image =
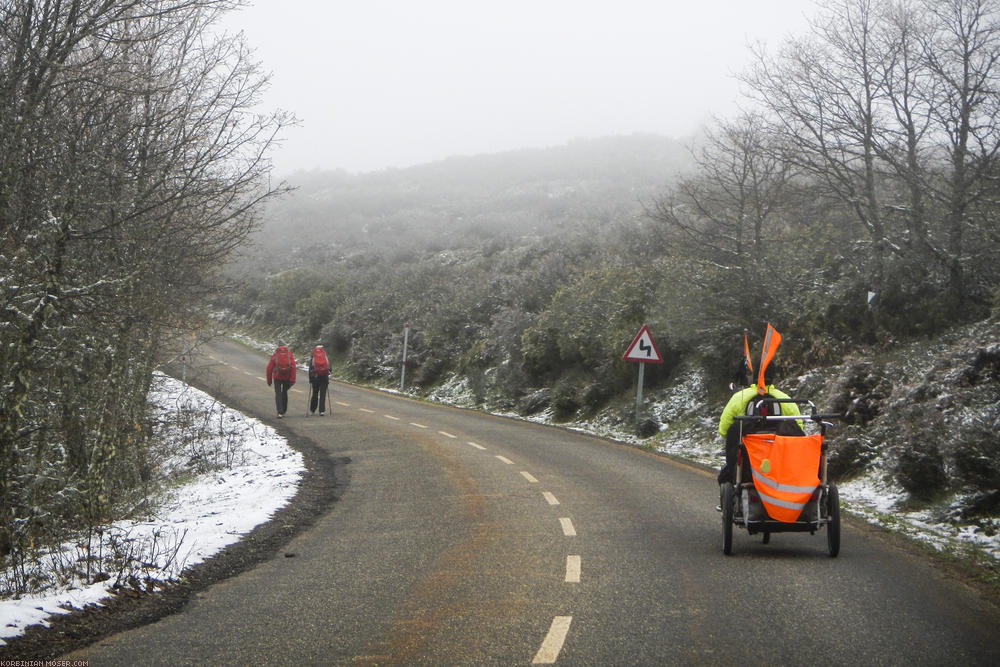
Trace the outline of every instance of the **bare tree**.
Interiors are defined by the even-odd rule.
[[[0,368],[6,381],[0,404],[0,556],[31,542],[37,531],[72,521],[82,505],[87,521],[103,521],[147,472],[143,426],[146,392],[162,341],[211,286],[213,272],[254,226],[260,203],[284,189],[270,186],[268,154],[283,126],[294,120],[282,113],[260,116],[252,111],[267,81],[240,38],[211,36],[210,28],[220,13],[239,4],[228,0],[120,0],[49,2],[10,0],[0,5],[0,338]]]
[[[930,239],[929,203],[926,195],[928,171],[932,152],[933,117],[937,85],[926,66],[925,39],[927,32],[927,17],[913,2],[904,1],[889,5],[878,37],[886,55],[880,62],[885,83],[886,101],[891,111],[876,137],[876,149],[879,158],[900,182],[900,191],[906,193],[898,204],[889,206],[890,216],[895,213],[905,217],[901,236],[897,236],[898,242],[913,247],[915,254],[925,259],[916,265],[922,266],[936,254]]]
[[[987,214],[987,223],[996,224],[991,202],[984,200],[997,174],[1000,151],[1000,4],[993,0],[945,0],[934,2],[925,0],[922,5],[933,20],[925,39],[925,50],[928,70],[935,79],[937,94],[931,107],[937,133],[941,137],[948,168],[930,183],[932,195],[942,208],[942,243],[948,274],[949,294],[959,313],[966,304],[969,293],[966,270],[970,226],[984,220],[976,214]],[[980,209],[985,203],[990,210]]]
[[[803,172],[825,187],[831,195],[849,207],[866,231],[869,245],[869,279],[875,287],[881,284],[885,251],[894,249],[895,244],[889,237],[884,219],[881,192],[883,186],[877,162],[876,129],[882,125],[881,112],[887,84],[884,74],[886,54],[877,48],[876,25],[883,20],[880,3],[875,0],[837,0],[829,6],[827,14],[813,22],[813,30],[810,38],[790,40],[774,58],[759,48],[756,63],[743,77],[753,97],[772,116],[784,135],[788,158]]]
[[[997,170],[999,97],[997,93],[998,7],[996,0],[836,0],[815,22],[809,39],[790,41],[775,57],[759,50],[757,63],[744,78],[755,98],[778,123],[792,151],[788,157],[852,211],[867,233],[867,281],[872,289],[916,290],[918,285],[930,292],[944,284],[950,316],[962,316],[972,291],[966,278],[969,248],[966,237],[974,225],[990,225],[991,211],[980,206]],[[982,239],[982,228],[974,231]]]
[[[763,306],[760,294],[748,295],[747,286],[759,284],[762,275],[770,275],[771,245],[787,232],[782,215],[794,168],[783,158],[784,152],[772,143],[773,136],[763,116],[747,114],[734,121],[721,121],[709,131],[694,155],[698,170],[694,176],[681,180],[671,193],[655,202],[647,213],[669,230],[667,237],[677,246],[678,251],[700,262],[704,268],[694,280],[709,280],[719,296],[726,295],[717,303],[725,312],[746,314]],[[720,295],[717,290],[728,285]]]

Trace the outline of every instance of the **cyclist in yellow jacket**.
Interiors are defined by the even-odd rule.
[[[718,475],[719,484],[729,481],[735,483],[734,476],[736,455],[740,442],[740,430],[739,425],[735,423],[735,417],[747,414],[749,405],[756,399],[766,395],[776,399],[789,399],[788,395],[775,387],[773,383],[774,377],[774,367],[770,365],[765,368],[764,375],[764,393],[760,392],[756,383],[733,394],[727,403],[720,417],[718,432],[725,440],[725,452],[726,460]],[[782,415],[801,415],[800,411],[796,403],[780,403]]]

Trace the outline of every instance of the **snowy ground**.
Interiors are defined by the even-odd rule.
[[[168,448],[176,454],[165,465],[179,471],[189,469],[193,455],[202,461],[211,457],[221,469],[202,474],[174,489],[154,515],[141,521],[122,521],[106,532],[99,549],[107,553],[127,548],[143,554],[144,567],[124,573],[144,581],[168,581],[176,578],[186,568],[204,561],[264,522],[294,496],[304,467],[302,456],[294,450],[272,428],[218,403],[210,396],[168,377],[158,376],[152,400],[164,421],[172,424],[166,436]],[[14,600],[0,600],[0,640],[20,635],[27,626],[45,622],[48,617],[106,599],[121,572],[105,581],[87,585],[77,577],[64,582],[43,593]],[[83,555],[81,545],[73,541],[48,557],[55,579],[63,579]],[[197,415],[197,419],[168,419],[180,415]]]

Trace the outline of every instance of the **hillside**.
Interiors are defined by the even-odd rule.
[[[505,245],[524,239],[570,235],[641,215],[643,208],[683,171],[692,169],[690,153],[682,142],[653,135],[633,135],[586,140],[544,149],[528,149],[497,154],[457,157],[414,167],[356,174],[340,171],[297,172],[288,179],[295,192],[269,205],[248,256],[257,267],[262,260],[271,272],[363,252],[408,256],[414,252]]]

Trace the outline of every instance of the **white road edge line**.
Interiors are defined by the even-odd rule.
[[[466,443],[477,449],[485,451],[486,447],[470,441],[470,442]]]
[[[562,527],[563,532],[565,536],[576,536],[576,532],[571,519],[569,518],[560,518],[559,520]]]
[[[520,473],[528,482],[533,483],[538,483],[538,480],[529,473],[530,472],[525,471],[521,471]]]
[[[559,505],[560,503],[556,497],[551,492],[545,491],[542,494],[546,501],[551,505]]]
[[[508,465],[513,465],[513,461],[505,457],[500,455],[496,455],[496,458],[502,462]]]
[[[567,555],[566,564],[565,583],[579,583],[581,576],[581,555]]]
[[[555,663],[561,650],[568,632],[572,620],[572,616],[556,616],[553,620],[548,633],[539,650],[533,659],[532,664],[551,664]]]

